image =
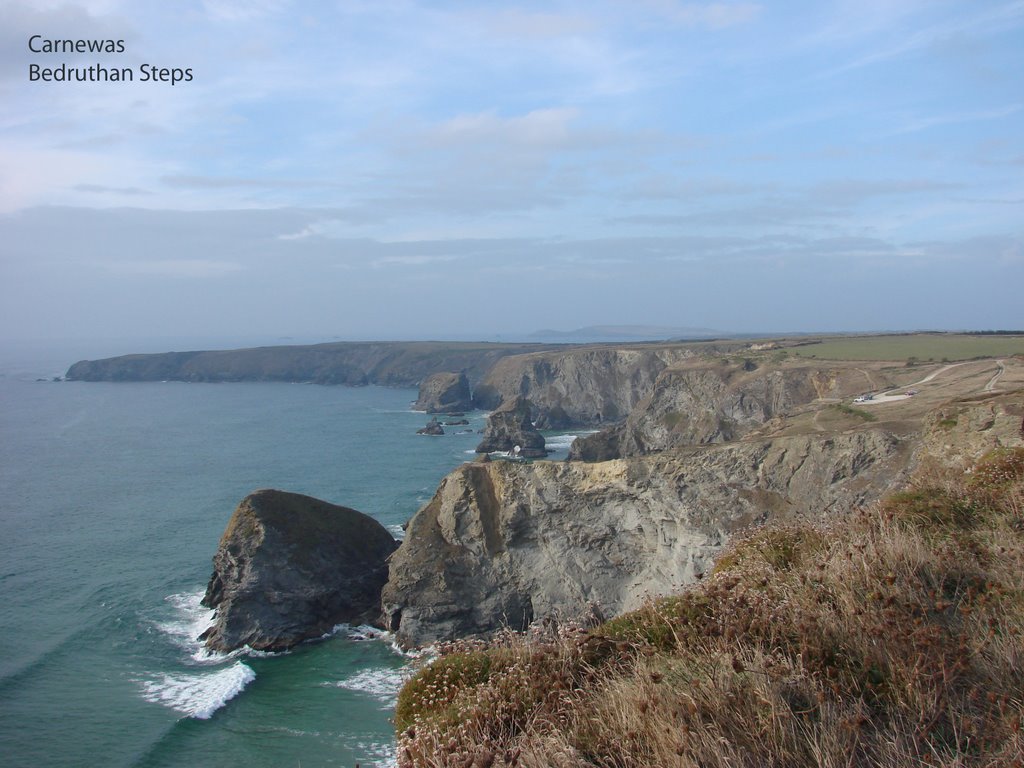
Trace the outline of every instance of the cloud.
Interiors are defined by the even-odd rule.
[[[370,262],[371,266],[376,267],[399,266],[429,266],[459,260],[462,256],[454,254],[434,255],[417,254],[413,255],[397,255],[381,257]]]
[[[442,123],[433,130],[431,137],[436,144],[464,146],[470,143],[492,143],[520,147],[543,148],[561,148],[567,146],[571,136],[570,125],[579,115],[579,110],[569,107],[532,110],[524,115],[513,117],[501,117],[494,111],[458,115]]]
[[[960,184],[929,180],[840,179],[818,183],[807,189],[805,194],[808,203],[813,204],[850,207],[855,206],[875,198],[917,194],[933,192],[942,192],[962,188]]]
[[[586,35],[595,31],[597,24],[596,19],[580,14],[570,14],[529,11],[519,8],[483,12],[477,20],[488,34],[500,38],[516,38],[526,40],[545,40]]]
[[[126,39],[136,30],[123,17],[107,14],[102,7],[94,9],[83,7],[83,3],[46,5],[38,2],[31,5],[21,2],[5,0],[0,15],[0,80],[25,81],[29,63],[48,64],[49,56],[32,53],[28,47],[29,37],[40,34],[49,39]],[[70,62],[86,59],[95,60],[96,54],[61,54],[61,59]]]
[[[1002,34],[1024,23],[1024,1],[1015,0],[967,17],[960,16],[913,30],[907,30],[907,34],[900,34],[896,42],[880,45],[866,52],[844,65],[823,72],[822,76],[832,76],[915,53],[949,39],[970,36],[988,36]],[[898,7],[899,3],[886,3]],[[977,6],[971,4],[972,10]],[[919,9],[911,6],[914,11]]]
[[[654,10],[672,22],[684,26],[697,26],[717,30],[751,22],[760,15],[762,8],[761,4],[749,2],[720,2],[704,3],[678,2],[674,0],[645,0],[642,4]]]
[[[151,261],[116,261],[100,263],[101,267],[111,272],[124,275],[134,275],[177,278],[214,278],[223,277],[241,271],[244,266],[235,262],[200,259],[168,259]]]
[[[918,118],[909,120],[891,132],[895,135],[909,133],[925,130],[938,126],[998,120],[1018,113],[1024,108],[1020,103],[999,108]]]
[[[72,188],[76,191],[94,194],[107,194],[131,196],[143,196],[153,194],[148,190],[137,187],[115,187],[93,184],[84,183],[76,185]]]
[[[202,5],[209,17],[217,21],[231,23],[248,22],[283,13],[291,5],[287,0],[203,0]]]
[[[312,180],[243,178],[233,177],[222,177],[198,175],[167,175],[160,178],[161,183],[171,188],[196,189],[220,189],[243,188],[270,189],[291,189],[333,187],[338,185],[331,183]]]

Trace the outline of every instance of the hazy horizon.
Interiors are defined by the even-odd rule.
[[[44,340],[135,339],[386,340],[520,340],[542,328],[565,332],[590,326],[637,325],[711,329],[724,334],[1013,329],[1023,325],[1019,295],[1024,279],[1024,192],[1023,1],[833,0],[817,4],[663,0],[486,4],[392,0],[377,3],[195,0],[172,4],[118,0],[2,0],[0,9],[0,92],[7,107],[0,134],[0,337]],[[31,66],[130,68],[132,82],[32,82]],[[46,40],[119,40],[124,52],[48,53],[35,50]],[[151,65],[191,73],[177,84],[140,80]]]

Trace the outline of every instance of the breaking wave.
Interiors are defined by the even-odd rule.
[[[239,660],[227,668],[214,672],[178,675],[165,674],[154,680],[142,681],[143,698],[148,701],[165,705],[189,717],[208,720],[215,712],[240,693],[256,676],[252,669]]]

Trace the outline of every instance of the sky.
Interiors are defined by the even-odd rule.
[[[633,324],[752,333],[1024,328],[1024,0],[619,1],[483,2],[224,0],[0,0],[0,339],[180,336],[326,339],[517,338],[539,329]],[[129,68],[132,82],[44,82],[30,78],[31,67]],[[37,53],[29,49],[41,40],[124,40],[124,53]],[[189,82],[142,81],[147,67],[190,70]]]

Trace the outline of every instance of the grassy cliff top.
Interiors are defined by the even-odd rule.
[[[1024,448],[992,451],[964,470],[924,469],[911,486],[871,509],[826,526],[794,524],[766,527],[733,542],[699,585],[588,630],[559,626],[529,637],[510,635],[483,643],[464,642],[445,648],[440,658],[420,671],[401,691],[397,712],[399,766],[828,766],[1021,765],[1024,744]]]

